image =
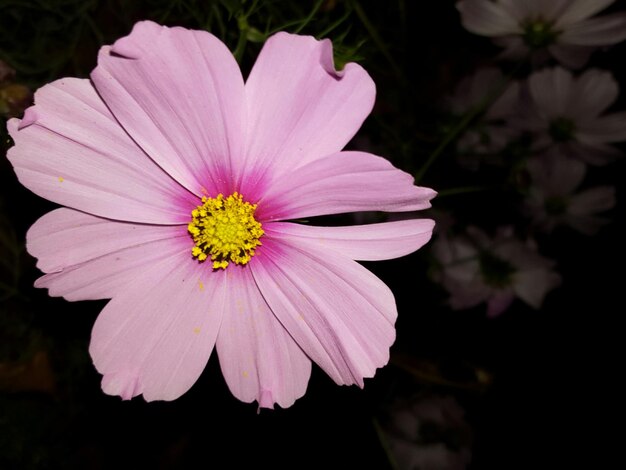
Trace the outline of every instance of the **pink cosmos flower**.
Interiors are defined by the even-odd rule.
[[[526,94],[528,95],[527,106],[517,119],[512,121],[513,125],[532,134],[534,151],[548,151],[581,160],[592,165],[602,165],[621,157],[622,152],[612,144],[626,141],[626,112],[605,112],[617,100],[620,88],[610,72],[590,68],[577,76],[562,67],[552,67],[535,72],[528,77]]]
[[[598,47],[613,45],[626,39],[626,13],[622,12],[592,17],[613,4],[616,0],[461,0],[457,4],[463,26],[472,33],[493,38],[497,45],[506,49],[500,57],[519,60],[531,52],[535,63],[541,63],[551,56],[564,66],[571,68],[579,68],[585,65],[594,49]]]
[[[500,227],[493,238],[477,227],[469,226],[465,234],[456,236],[442,235],[438,237],[431,247],[438,266],[433,275],[434,279],[442,284],[450,296],[448,301],[451,308],[457,310],[468,309],[483,303],[487,303],[487,316],[492,317],[501,315],[517,297],[534,309],[540,308],[547,293],[559,285],[561,281],[560,275],[553,270],[554,262],[540,255],[533,243],[524,241],[515,237],[510,227]]]
[[[8,127],[15,144],[7,153],[21,183],[39,195],[64,206],[41,217],[27,233],[27,247],[45,274],[35,284],[69,300],[111,299],[95,321],[89,349],[106,393],[129,399],[140,394],[147,400],[172,400],[185,393],[200,376],[215,345],[225,380],[233,394],[244,402],[258,401],[259,407],[288,406],[305,393],[313,360],[338,384],[359,384],[387,362],[397,313],[394,298],[388,286],[354,260],[379,260],[401,256],[420,248],[431,236],[433,221],[416,220],[348,227],[320,227],[295,223],[290,220],[355,211],[408,211],[428,208],[435,191],[413,185],[413,178],[377,155],[343,150],[374,106],[375,88],[370,76],[358,65],[350,62],[341,72],[334,69],[331,41],[279,32],[267,40],[246,82],[228,48],[209,32],[163,27],[148,21],[136,23],[130,35],[102,48],[90,80],[64,78],[41,88],[23,118],[9,121]]]
[[[551,232],[556,227],[562,225],[568,226],[586,235],[593,235],[610,220],[599,215],[615,206],[615,188],[610,186],[599,186],[577,191],[586,174],[586,165],[579,161],[567,158],[556,154],[533,159],[528,162],[528,170],[532,183],[525,202],[525,210],[532,219],[535,226],[546,232]]]

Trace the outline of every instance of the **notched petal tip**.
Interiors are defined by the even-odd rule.
[[[17,130],[20,131],[28,127],[33,124],[39,119],[39,115],[35,107],[31,107],[27,108],[22,119],[18,122]]]
[[[321,47],[320,63],[323,69],[330,75],[337,79],[341,79],[345,73],[345,68],[341,70],[337,70],[334,63],[333,47],[330,39],[325,39],[320,41]]]
[[[107,54],[112,57],[131,60],[136,60],[140,58],[140,54],[138,50],[131,48],[133,47],[127,48],[122,45],[117,45],[117,43],[107,49]]]
[[[133,27],[129,35],[121,38],[114,42],[114,44],[108,48],[108,53],[123,58],[134,60],[138,59],[142,56],[142,52],[138,45],[141,41],[150,35],[150,42],[154,42],[155,37],[167,30],[168,28],[148,20],[137,22]]]
[[[307,41],[312,44],[312,49],[319,48],[319,63],[326,72],[333,77],[339,80],[345,75],[345,67],[341,70],[337,70],[334,62],[333,45],[331,40],[327,38],[319,40],[312,36],[303,36],[282,31],[275,34],[268,39],[267,43],[274,41],[299,41],[303,44]]]
[[[414,186],[415,196],[416,200],[418,200],[420,205],[417,210],[424,210],[429,209],[433,206],[431,202],[439,193],[431,188],[420,186]]]
[[[259,414],[262,408],[270,409],[274,410],[274,401],[272,392],[270,390],[262,389],[259,394],[257,414]]]
[[[124,400],[129,400],[141,393],[138,375],[127,371],[121,371],[123,372],[105,373],[102,379],[102,389],[107,395],[120,396]]]
[[[110,46],[102,50],[108,55],[114,57],[132,60],[138,60],[141,56],[141,52],[132,42],[129,37],[124,37],[115,42],[112,46]]]
[[[431,188],[422,186],[417,186],[417,188],[419,188],[422,193],[424,198],[428,199],[429,201],[436,197],[439,193],[437,191]]]

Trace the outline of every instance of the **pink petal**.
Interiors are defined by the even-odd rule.
[[[563,12],[569,8],[571,0],[551,0],[547,2],[544,0],[525,0],[523,3],[515,0],[504,0],[510,3],[516,3],[524,5],[528,5],[528,10],[530,14],[527,16],[538,17],[549,22],[555,22],[563,13]]]
[[[98,317],[93,328],[90,347],[90,353],[97,369],[103,376],[103,390],[110,394],[120,394],[125,399],[142,393],[147,401],[176,399],[188,390],[202,373],[212,351],[220,325],[228,293],[224,287],[225,272],[214,272],[187,256],[178,254],[161,260],[153,264],[124,291],[118,293],[106,306]]]
[[[168,226],[138,225],[113,221],[97,217],[67,208],[59,208],[44,215],[34,223],[28,231],[26,237],[27,250],[33,256],[38,258],[37,267],[44,272],[57,272],[78,264],[130,247],[180,236],[181,230],[178,226]]]
[[[520,36],[504,36],[495,38],[491,41],[496,45],[504,49],[496,58],[500,60],[520,60],[526,58],[529,51],[528,47]],[[534,61],[537,54],[533,54],[532,58]]]
[[[35,94],[35,106],[28,109],[24,120],[13,119],[8,122],[8,129],[16,144],[7,153],[21,183],[37,194],[51,201],[100,216],[127,221],[168,224],[185,222],[189,217],[188,202],[190,195],[142,152],[119,125],[88,80],[65,78],[42,87]]]
[[[623,157],[623,153],[618,149],[608,144],[600,143],[596,142],[592,143],[578,143],[574,142],[571,146],[570,144],[564,154],[573,158],[576,158],[591,165],[605,165],[618,159]]]
[[[62,271],[49,273],[36,280],[35,287],[40,288],[48,288],[50,296],[61,296],[70,301],[104,299],[112,298],[118,293],[126,289],[151,265],[159,262],[161,258],[168,255],[175,247],[170,240],[162,240],[145,245],[141,245],[120,250],[84,263],[68,267]],[[190,252],[185,248],[184,253]],[[180,256],[181,250],[176,255]]]
[[[512,303],[515,297],[512,293],[507,291],[505,292],[499,293],[488,299],[487,304],[487,316],[490,318],[494,318],[498,316],[502,313],[507,310]]]
[[[569,25],[573,24],[590,17],[603,10],[616,1],[614,0],[595,0],[591,1],[587,0],[574,0],[569,2],[568,6],[558,18],[554,26],[554,27],[559,29]]]
[[[280,322],[308,356],[339,384],[357,384],[362,387],[364,377],[372,377],[376,369],[385,365],[389,358],[389,349],[395,338],[394,324],[397,314],[394,297],[386,285],[370,272],[357,263],[338,254],[331,256],[320,248],[313,249],[305,244],[288,244],[283,240],[279,243],[269,239],[264,243],[259,261],[250,265],[255,280],[264,298]]]
[[[619,85],[610,72],[597,69],[589,69],[579,76],[575,82],[571,92],[577,99],[570,100],[570,104],[568,108],[568,115],[576,118],[577,123],[587,122],[595,119],[618,99],[619,91]]]
[[[614,207],[616,202],[616,192],[615,187],[607,186],[597,186],[583,191],[571,197],[568,212],[573,215],[583,216],[600,212],[606,211]]]
[[[586,173],[586,165],[580,161],[565,157],[558,154],[552,155],[544,155],[540,158],[531,159],[527,164],[529,173],[531,177],[533,184],[540,187],[548,194],[552,196],[566,196],[572,193],[582,182]]]
[[[572,97],[571,92],[574,82],[572,74],[567,70],[561,67],[548,68],[534,73],[528,79],[529,88],[533,99],[545,118],[562,117],[566,110]]]
[[[467,284],[471,283],[477,280],[482,283],[482,278],[480,272],[480,266],[475,246],[463,246],[463,243],[458,243],[455,248],[459,251],[455,254],[456,258],[450,264],[444,267],[444,273],[447,278]],[[467,256],[461,257],[459,255],[466,252]],[[469,241],[465,241],[465,243],[469,243]]]
[[[288,223],[274,223],[265,225],[264,229],[267,236],[293,243],[315,247],[319,247],[336,252],[355,260],[365,260],[370,261],[390,259],[400,257],[416,251],[430,240],[434,226],[434,221],[429,219],[416,219],[364,225],[339,227],[322,227]]]
[[[229,293],[225,306],[225,311],[216,346],[223,375],[233,395],[244,402],[258,401],[259,408],[273,408],[275,403],[284,408],[289,407],[305,393],[311,370],[311,362],[277,319],[259,291],[249,269],[235,267],[227,277],[225,287]]]
[[[486,36],[500,36],[519,33],[521,30],[517,20],[504,8],[500,5],[494,2],[482,0],[464,0],[457,2],[456,7],[461,14],[461,20],[465,28],[469,31],[476,34]]]
[[[626,13],[616,13],[586,20],[568,27],[558,38],[559,43],[584,46],[602,46],[613,45],[626,39]]]
[[[285,172],[341,150],[355,134],[372,109],[375,98],[375,85],[365,70],[357,64],[348,62],[340,73],[334,70],[331,41],[327,39],[320,42],[309,36],[299,36],[281,32],[270,37],[265,44],[253,67],[245,86],[248,105],[247,166],[263,169],[273,167]]]
[[[531,15],[537,14],[538,6],[536,1],[532,0],[527,0],[523,2],[520,2],[516,0],[499,0],[497,3],[501,9],[514,19],[517,25],[521,23]],[[521,28],[517,31],[518,35],[521,31]],[[482,3],[486,3],[485,0],[481,0]],[[489,3],[491,0],[487,0]]]
[[[626,112],[621,112],[604,115],[590,122],[586,122],[579,125],[576,131],[576,139],[580,142],[592,145],[597,144],[612,143],[621,142],[626,140]]]
[[[451,237],[440,234],[431,247],[431,251],[437,260],[447,271],[453,269],[452,273],[456,272],[455,268],[459,268],[458,275],[452,276],[459,279],[469,280],[477,276],[479,268],[478,261],[478,245],[465,237]]]
[[[184,186],[197,195],[207,191],[211,194],[218,192],[234,192],[225,180],[243,151],[245,104],[243,79],[235,59],[224,44],[208,32],[164,27],[149,21],[143,21],[136,24],[129,36],[120,39],[111,47],[103,47],[99,55],[97,68],[90,75],[103,99],[124,128],[139,145],[166,171]]]
[[[143,276],[143,271],[150,270],[152,265],[159,264],[161,259],[171,256],[181,257],[181,253],[189,253],[192,244],[185,227],[169,226],[136,225],[103,219],[68,209],[62,208],[51,212],[40,218],[27,233],[27,250],[38,259],[37,266],[47,274],[36,281],[35,287],[48,288],[50,296],[62,296],[71,301],[110,298],[134,284],[137,276]]]
[[[610,223],[611,223],[611,219],[594,215],[585,215],[575,216],[566,214],[563,222],[584,235],[591,236],[597,234],[600,229]]]
[[[561,276],[553,271],[539,268],[522,271],[516,273],[513,288],[517,296],[533,308],[538,309],[540,308],[547,293],[561,284]]]
[[[127,370],[117,372],[103,376],[102,381],[102,389],[109,395],[119,396],[124,400],[129,400],[135,396],[141,394],[141,390],[139,386],[137,373]]]
[[[557,44],[554,44],[547,47],[550,53],[559,63],[568,68],[573,69],[579,69],[586,65],[591,55],[595,48],[582,46],[578,46]]]
[[[414,186],[412,176],[396,168],[387,160],[364,152],[346,151],[312,162],[273,182],[260,202],[257,210],[260,219],[267,220],[291,219],[303,217],[349,212],[368,211],[380,211],[399,212],[426,209],[431,206],[429,201],[437,194],[431,189]]]
[[[554,21],[568,5],[571,0],[551,0],[547,2],[544,0],[525,0],[521,2],[518,0],[498,0],[498,3],[502,4],[503,8],[510,12],[520,21],[531,19],[540,18],[549,22]]]
[[[458,281],[452,278],[444,277],[443,284],[446,289],[450,294],[448,301],[451,309],[456,310],[463,310],[472,308],[488,300],[493,293],[490,288],[483,283],[481,279],[473,279],[469,281]]]

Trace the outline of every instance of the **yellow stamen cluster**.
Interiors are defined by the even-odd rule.
[[[260,238],[264,233],[261,225],[254,217],[257,205],[244,202],[243,197],[236,192],[226,198],[220,193],[215,198],[209,197],[202,197],[202,204],[192,211],[192,220],[187,227],[196,245],[192,249],[192,255],[201,262],[209,258],[213,261],[213,269],[225,269],[232,262],[242,265],[247,264],[255,253],[256,246],[261,245]]]

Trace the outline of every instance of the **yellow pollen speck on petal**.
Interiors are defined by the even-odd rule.
[[[202,291],[204,290],[204,285],[202,281],[200,280],[198,283],[199,290]]]
[[[256,248],[261,244],[260,239],[264,232],[260,223],[255,219],[254,215],[257,205],[244,201],[241,195],[236,192],[225,198],[221,193],[214,198],[206,196],[202,197],[202,204],[191,211],[191,222],[186,226],[195,244],[191,250],[191,255],[200,262],[211,259],[213,269],[225,269],[231,263],[246,265],[255,254]]]
[[[64,178],[60,176],[59,175],[58,180],[61,184],[64,180]]]
[[[242,375],[244,378],[248,378],[249,376],[248,372],[247,371],[243,371]]]
[[[200,327],[197,327],[193,328],[193,333],[195,334],[199,334],[201,330],[201,328]]]

